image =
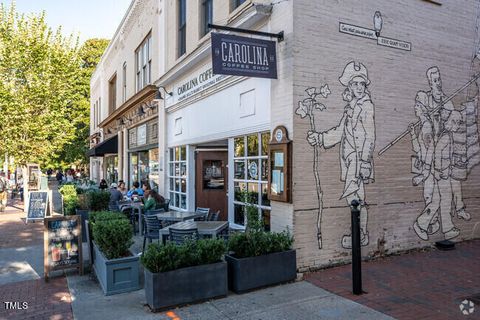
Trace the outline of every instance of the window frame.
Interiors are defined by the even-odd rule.
[[[208,27],[208,24],[212,24],[213,22],[213,0],[201,0],[200,5],[201,6],[200,10],[201,14],[200,21],[201,24],[199,30],[200,28],[200,38],[201,38],[208,34],[211,30],[212,29]]]
[[[122,102],[123,104],[126,100],[127,90],[127,65],[126,60],[123,64],[122,69]]]
[[[185,54],[186,52],[186,22],[187,24],[186,17],[187,12],[186,5],[187,0],[178,0],[177,5],[177,9],[178,13],[177,18],[177,57],[179,58]]]
[[[189,199],[188,191],[189,191],[189,176],[188,172],[189,168],[188,164],[189,160],[189,145],[183,145],[168,148],[168,157],[167,176],[168,196],[170,200],[170,208],[180,211],[186,211],[189,207],[188,203]],[[185,185],[185,192],[182,192],[182,180]],[[184,175],[182,175],[182,165],[185,165],[185,170]],[[179,183],[179,190],[176,190],[176,183],[177,179]],[[184,207],[182,207],[182,195],[185,198]],[[184,148],[185,159],[182,158],[182,149]],[[176,153],[175,151],[178,147],[178,158],[176,158]],[[177,203],[175,195],[178,195],[179,203]],[[175,168],[178,167],[178,176],[177,174]]]
[[[109,97],[108,106],[108,113],[109,115],[113,113],[115,111],[117,103],[116,104],[117,88],[117,73],[115,72],[112,76],[108,82],[108,99]]]
[[[264,142],[268,143],[270,140],[270,131],[263,131],[260,132],[234,137],[233,142],[234,149],[233,154],[233,185],[234,195],[232,200],[233,206],[233,216],[232,214],[233,223],[242,226],[246,226],[247,222],[247,217],[244,213],[244,225],[235,222],[235,206],[238,205],[244,206],[247,204],[242,201],[236,200],[236,183],[243,183],[248,187],[249,184],[257,184],[257,203],[251,204],[257,208],[259,213],[259,218],[263,219],[263,210],[271,212],[271,202],[266,206],[262,201],[262,195],[264,194],[268,194],[268,171],[266,173],[266,180],[262,180],[263,166],[265,165],[269,171],[268,162],[268,148],[265,154],[263,153],[262,146]],[[258,150],[256,155],[248,155],[248,136],[257,135],[257,146]],[[248,169],[248,162],[256,159],[258,168],[258,179],[250,179]],[[243,155],[239,156],[235,155],[235,139],[243,138],[244,149]],[[243,178],[235,178],[235,165],[236,161],[244,161]],[[262,136],[268,134],[268,139],[262,141]],[[263,191],[262,186],[266,187],[265,193]]]
[[[152,60],[151,43],[152,42],[151,31],[150,31],[140,44],[135,51],[135,84],[136,92],[140,91],[148,85],[151,84],[151,64]]]
[[[246,2],[248,1],[246,0],[231,0],[231,8],[230,12],[232,12],[236,9],[242,5]]]

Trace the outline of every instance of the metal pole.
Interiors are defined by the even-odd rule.
[[[352,252],[352,274],[353,294],[358,295],[362,294],[362,286],[361,263],[361,253],[360,230],[360,211],[358,207],[361,203],[357,200],[353,200],[351,203],[351,224],[352,222],[351,230]]]

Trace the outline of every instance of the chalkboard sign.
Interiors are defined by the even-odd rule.
[[[71,268],[78,268],[81,275],[83,272],[82,259],[81,216],[73,215],[75,216],[62,216],[47,218],[44,219],[44,269],[45,279],[48,279],[49,272],[56,270],[61,270]]]
[[[46,215],[48,208],[48,191],[30,191],[29,194],[28,209],[26,221],[33,220],[44,219]]]

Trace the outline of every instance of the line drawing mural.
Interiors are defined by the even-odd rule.
[[[308,116],[310,124],[310,130],[315,131],[315,117],[314,110],[324,111],[327,107],[316,98],[322,96],[325,100],[331,92],[327,84],[321,86],[319,92],[314,86],[305,90],[308,96],[308,97],[298,103],[298,107],[296,110],[296,114],[300,116],[302,119]],[[317,240],[319,249],[322,249],[322,240],[321,227],[323,208],[323,192],[321,186],[319,171],[319,153],[320,145],[313,145],[314,151],[313,171],[315,180],[317,201],[318,202],[317,217]]]
[[[344,107],[344,112],[338,125],[321,132],[316,131],[314,120],[311,120],[311,129],[307,134],[307,142],[314,147],[314,159],[318,162],[318,152],[322,145],[326,150],[340,144],[339,151],[341,174],[340,180],[344,182],[344,191],[340,198],[346,200],[349,207],[353,199],[361,201],[360,214],[361,245],[366,246],[370,242],[367,228],[368,212],[365,200],[365,192],[364,185],[374,181],[373,153],[375,145],[374,105],[371,100],[368,88],[370,82],[367,69],[362,63],[351,61],[345,67],[338,81],[345,87],[342,97],[348,104]],[[317,184],[317,195],[319,194],[319,206],[317,222],[317,237],[319,241],[319,246],[321,250],[321,223],[323,206],[321,201],[322,195],[319,178],[318,164],[314,162],[314,173]],[[314,119],[313,112],[316,104],[317,109],[323,110],[325,106],[316,102],[310,104],[314,107],[308,108],[308,98],[300,102],[296,113],[303,118],[312,111],[309,117]],[[351,249],[351,234],[347,234],[342,237],[342,247]]]
[[[412,180],[413,186],[423,183],[425,208],[417,218],[413,225],[413,229],[420,239],[427,241],[430,235],[436,233],[441,229],[446,240],[455,238],[460,234],[460,230],[453,224],[452,216],[468,221],[471,219],[463,201],[461,182],[466,180],[471,169],[479,163],[479,156],[480,148],[478,140],[477,115],[476,107],[478,99],[478,94],[456,109],[450,99],[446,101],[447,96],[443,93],[441,75],[438,67],[434,66],[428,69],[426,73],[430,88],[428,92],[418,91],[415,101],[415,112],[420,121],[418,128],[410,124],[410,134],[412,138],[412,145],[415,155],[412,159],[412,173],[416,174]]]
[[[358,26],[342,22],[339,22],[339,32],[350,35],[372,40],[376,40],[378,45],[406,51],[412,51],[412,46],[410,42],[400,40],[381,36],[381,32],[383,27],[383,19],[382,15],[380,11],[375,11],[373,18],[373,29]]]

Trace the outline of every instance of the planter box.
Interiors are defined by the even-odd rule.
[[[134,255],[129,257],[107,260],[94,241],[93,243],[94,261],[93,266],[95,273],[105,295],[109,295],[132,291],[140,289],[139,280],[140,276],[139,271],[139,257]]]
[[[288,250],[290,251],[279,252],[266,255],[238,259],[233,256],[227,255],[224,257],[228,264],[229,289],[237,293],[239,293],[262,287],[290,281],[296,278],[296,250]]]
[[[179,269],[161,273],[152,273],[145,268],[145,292],[147,303],[153,312],[169,307],[191,303],[193,302],[206,300],[212,298],[226,296],[228,291],[227,266],[227,262],[221,262],[217,263],[197,266]]]

